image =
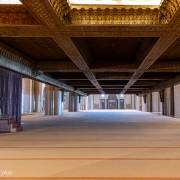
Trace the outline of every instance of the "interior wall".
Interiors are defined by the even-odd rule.
[[[179,84],[175,86],[174,89],[174,99],[175,107],[174,105],[175,109],[175,117],[180,118],[180,84]]]
[[[86,97],[83,97],[81,101],[81,110],[88,110],[97,109],[101,109],[101,100],[105,100],[105,109],[106,109],[109,107],[107,106],[108,102],[108,94],[102,95],[104,96],[97,94],[92,94]],[[117,96],[118,107],[120,110],[120,100],[123,100],[124,98],[124,108],[127,109],[134,109],[138,108],[138,110],[140,109],[139,104],[140,102],[139,97],[138,99],[136,95],[127,94],[123,96],[119,94],[115,95]],[[136,101],[136,97],[139,101],[137,105]]]

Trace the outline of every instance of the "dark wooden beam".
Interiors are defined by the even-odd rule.
[[[178,37],[179,36],[175,33],[172,33],[168,36],[161,36],[155,44],[154,46],[146,56],[138,68],[132,76],[131,78],[124,88],[122,92],[123,93],[125,93],[138,79],[142,76],[144,72],[148,70],[152,65],[171,45],[175,42]]]
[[[176,85],[180,83],[180,75],[177,76],[166,81],[161,82],[161,83],[155,86],[154,87],[152,91],[159,91],[166,88]]]
[[[119,91],[112,90],[108,90],[104,91],[105,93],[106,94],[119,94],[122,93],[118,90]],[[125,93],[128,94],[138,94],[136,95],[141,94],[142,94],[143,91],[131,91],[129,90]],[[97,91],[83,91],[87,94],[99,94],[99,92]]]
[[[77,68],[76,65],[75,65],[70,61],[66,61],[60,60],[58,61],[50,61],[36,62],[36,68],[37,68],[42,71],[45,72],[83,72]]]
[[[0,37],[18,37],[16,38],[21,37],[51,37],[51,35],[49,31],[42,25],[16,25],[12,26],[6,25],[0,25]]]
[[[171,28],[165,25],[156,26],[152,25],[144,26],[143,24],[142,26],[138,25],[125,25],[117,26],[107,25],[101,26],[95,25],[87,26],[81,25],[83,26],[75,25],[64,25],[60,30],[59,28],[57,32],[61,33],[63,36],[74,37],[160,37],[161,35],[169,33],[174,32],[178,33],[180,35],[179,29],[177,29]],[[39,25],[33,24],[29,25],[25,24],[1,24],[0,27],[0,37],[40,37],[44,36],[53,37],[53,34],[47,29],[46,28],[42,29],[38,28]],[[7,29],[8,31],[5,30]]]
[[[106,87],[102,89],[105,90],[121,90],[124,88],[116,87],[112,87],[114,88],[110,87]],[[92,90],[93,91],[97,90],[94,88],[78,88],[79,90],[84,91],[90,90],[91,91]],[[133,91],[134,89],[134,91],[139,90],[149,90],[149,88],[131,88],[129,89]]]
[[[167,61],[165,58],[162,62],[162,59],[161,62],[158,62],[158,61],[153,64],[146,72],[180,72],[180,62],[175,61],[171,60]]]
[[[40,70],[44,71],[45,72],[83,72],[77,68],[72,62],[60,60],[55,62],[54,61],[50,61],[36,62],[36,67]],[[146,72],[180,72],[180,62],[169,60],[168,62],[166,59],[163,61],[154,63]],[[137,69],[138,67],[135,65],[129,64],[125,65],[122,65],[102,67],[100,66],[96,67],[92,67],[90,70],[94,73],[108,73],[112,72],[114,73],[119,72],[134,73]]]
[[[44,83],[69,91],[75,92],[80,95],[85,95],[83,92],[78,90],[78,91],[73,87],[61,82],[46,75],[41,72],[37,69],[34,68],[34,66],[30,60],[25,58],[23,55],[15,50],[2,43],[0,43],[0,67],[2,67],[13,71],[23,75],[26,77],[28,77]]]
[[[110,77],[99,78],[95,78],[99,81],[102,80],[106,80],[110,81],[115,80],[128,80],[131,78],[124,76],[120,77],[116,77],[112,76],[114,77],[108,76]],[[142,81],[148,81],[152,80],[157,81],[168,80],[168,78],[166,77],[151,77],[147,78],[141,78],[137,80]],[[68,80],[73,81],[78,81],[76,80],[81,81],[85,81],[88,79],[84,78],[77,77],[73,78],[74,77],[68,78],[62,78],[56,77],[58,80],[63,81],[70,81]]]
[[[49,1],[37,0],[30,0],[32,1],[26,0],[21,0],[23,3],[33,15],[39,19],[42,23],[46,25],[48,29],[52,32],[52,36],[54,40],[57,44],[65,53],[72,61],[84,74],[93,85],[101,92],[103,92],[103,91],[100,85],[91,71],[87,63],[86,57],[83,57],[82,55],[69,36],[63,35],[58,31],[63,27],[63,25],[52,7]]]
[[[168,26],[163,24],[161,25],[145,25],[147,26],[141,25],[122,25],[118,26],[112,25],[90,25],[92,26],[86,25],[78,25],[72,24],[74,25],[66,25],[65,27],[67,28],[66,33],[68,33],[69,36],[74,37],[159,37],[168,33],[173,32],[180,34],[179,31],[180,28],[172,28]]]

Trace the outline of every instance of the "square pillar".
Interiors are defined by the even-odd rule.
[[[89,95],[88,98],[88,110],[92,110],[93,108],[93,95]]]
[[[45,91],[45,115],[62,115],[63,113],[63,97],[64,93],[57,88],[47,85],[46,84]]]
[[[62,93],[64,93],[56,88],[54,92],[54,115],[63,115],[63,100]]]
[[[22,114],[31,114],[33,111],[33,98],[32,98],[33,96],[32,85],[33,87],[32,83],[33,85],[33,80],[32,80],[28,78],[23,78],[22,81]]]
[[[152,91],[150,94],[150,112],[153,112],[153,108],[152,95]]]
[[[170,91],[170,114],[173,118],[175,115],[175,110],[174,106],[175,102],[174,97],[174,86],[171,86]]]
[[[53,87],[52,87],[48,85],[46,85],[45,90],[45,115],[54,115],[54,94]]]
[[[160,101],[162,104],[162,114],[165,115],[166,113],[165,100],[165,92],[164,91],[166,90],[162,89],[163,90],[159,91]]]
[[[37,81],[33,80],[33,101],[34,99],[33,104],[33,112],[42,112],[43,110],[43,90],[42,92],[43,88],[42,83]]]
[[[73,92],[70,92],[69,95],[69,112],[78,112],[80,107],[80,100],[78,95]]]

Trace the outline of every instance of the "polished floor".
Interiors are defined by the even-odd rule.
[[[15,177],[22,177],[22,179],[34,179],[38,178],[57,179],[75,180],[84,179],[130,179],[134,180],[139,179],[180,179],[180,119],[177,119],[144,112],[127,110],[123,111],[98,111],[71,113],[65,113],[63,117],[35,115],[36,116],[24,116],[23,119],[24,132],[12,134],[0,134],[0,179]]]

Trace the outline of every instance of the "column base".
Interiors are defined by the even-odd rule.
[[[6,116],[1,116],[0,119],[0,131],[1,133],[5,132],[3,133],[19,132],[23,131],[23,127],[17,123],[15,118],[14,117]]]

